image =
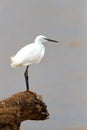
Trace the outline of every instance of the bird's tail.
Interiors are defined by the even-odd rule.
[[[14,69],[16,67],[14,61],[15,63],[14,58],[15,57],[10,57],[11,61],[11,64],[10,64]]]

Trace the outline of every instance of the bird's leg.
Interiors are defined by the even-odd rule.
[[[25,77],[26,87],[27,92],[29,89],[29,80],[28,82],[29,79],[28,74],[28,70],[29,66],[27,66],[24,74]]]

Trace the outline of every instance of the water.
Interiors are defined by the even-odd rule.
[[[86,5],[87,7],[87,2],[79,0],[75,1],[69,0],[63,1],[65,0],[49,0],[39,1],[41,0],[33,1],[21,0],[17,1],[7,0],[0,1],[0,61],[0,96],[1,100],[19,91],[25,91],[25,86],[23,74],[25,68],[18,68],[14,69],[10,67],[10,59],[9,57],[14,55],[20,48],[29,43],[33,41],[36,35],[43,34],[49,37],[60,41],[58,45],[53,43],[45,44],[46,49],[46,53],[44,58],[40,64],[31,66],[29,71],[30,77],[30,84],[31,90],[43,95],[43,98],[47,105],[50,115],[50,119],[43,121],[26,121],[22,123],[21,130],[36,129],[41,130],[48,129],[63,130],[74,127],[72,128],[83,126],[87,126],[87,86],[86,88],[87,82],[87,60],[86,62],[87,56],[87,27],[86,22],[87,24],[87,16],[86,14],[87,10]]]

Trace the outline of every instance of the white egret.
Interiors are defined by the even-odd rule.
[[[28,69],[30,64],[35,63],[36,63],[36,64],[40,62],[43,57],[45,52],[45,48],[43,44],[41,44],[48,41],[53,42],[57,42],[59,41],[49,39],[46,37],[42,35],[40,35],[36,37],[34,43],[30,44],[29,44],[25,46],[21,49],[19,50],[15,56],[11,57],[11,66],[15,68],[17,66],[26,66],[26,69],[24,75],[25,76],[26,88],[27,92],[29,89],[29,83],[28,79],[29,81],[28,74]]]

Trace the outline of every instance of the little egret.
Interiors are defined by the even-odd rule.
[[[26,66],[26,69],[24,75],[25,76],[26,88],[27,92],[29,89],[29,83],[28,79],[29,81],[28,74],[28,69],[30,64],[35,63],[36,63],[36,64],[40,62],[43,57],[45,52],[45,48],[43,44],[41,44],[48,41],[51,42],[59,42],[55,40],[52,40],[42,35],[40,35],[36,37],[34,43],[30,44],[29,44],[25,46],[21,49],[19,50],[15,56],[11,57],[11,66],[15,68],[17,66]]]

